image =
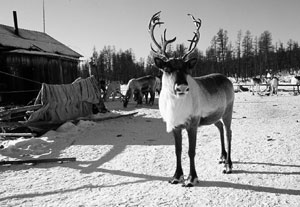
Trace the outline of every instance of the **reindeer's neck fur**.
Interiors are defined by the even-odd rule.
[[[180,125],[183,125],[190,121],[191,118],[200,115],[199,106],[195,106],[200,102],[196,99],[200,96],[197,96],[199,92],[199,86],[195,80],[191,76],[187,75],[187,81],[190,89],[189,93],[182,97],[178,97],[174,95],[174,82],[171,77],[166,78],[164,74],[162,81],[162,88],[159,100],[159,109],[164,121],[166,122],[166,128],[167,132],[171,132],[174,128]]]

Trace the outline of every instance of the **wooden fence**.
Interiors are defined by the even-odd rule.
[[[298,90],[298,88],[300,85],[294,84],[279,84],[278,87],[278,91],[291,92],[291,91]],[[249,90],[251,86],[252,86],[254,85],[247,83],[243,84],[239,84],[235,83],[234,84],[233,83],[235,90],[238,86],[247,87]],[[268,84],[264,83],[263,84],[259,84],[259,86],[267,87]]]

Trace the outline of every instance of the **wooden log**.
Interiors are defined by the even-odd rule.
[[[113,119],[124,117],[136,115],[138,112],[134,112],[132,113],[126,114],[122,114],[114,116],[109,117],[97,118],[81,118],[77,120],[95,121],[103,121]]]
[[[8,109],[9,110],[0,111],[0,116],[5,115],[8,113],[12,114],[17,113],[18,113],[26,111],[36,110],[42,107],[42,104],[36,104],[38,105],[33,105],[29,106],[19,107]]]
[[[34,133],[0,133],[0,136],[4,136],[15,137],[33,137],[37,135]]]
[[[63,124],[65,122],[55,123],[45,121],[33,122],[22,121],[24,122],[19,122],[21,123],[25,126],[31,129],[31,130],[40,134],[40,133],[44,133],[50,130],[56,130],[59,126]]]
[[[296,87],[300,85],[294,84],[278,84],[279,87],[284,86],[292,86]],[[247,86],[245,87],[254,86],[251,84],[239,84],[235,83],[232,85],[237,86]],[[258,85],[262,86],[266,86],[270,84],[263,83]]]
[[[22,123],[18,122],[1,122],[0,120],[0,127],[10,127],[15,128],[24,126]]]
[[[67,162],[76,161],[76,158],[74,157],[70,157],[72,158],[53,158],[37,159],[20,160],[8,161],[0,161],[0,165],[14,165],[30,163],[33,164],[45,163],[60,162]]]

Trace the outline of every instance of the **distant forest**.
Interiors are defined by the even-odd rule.
[[[268,72],[275,74],[283,71],[293,73],[300,69],[300,50],[298,42],[289,39],[286,43],[278,42],[272,45],[272,35],[269,31],[265,31],[258,37],[253,37],[250,31],[247,31],[243,34],[240,30],[234,43],[229,40],[227,31],[223,29],[219,29],[218,33],[211,39],[211,44],[205,53],[196,49],[193,55],[198,57],[198,62],[195,68],[192,72],[192,76],[201,76],[206,74],[218,72],[228,76],[239,78],[245,78],[264,75]],[[136,61],[134,52],[130,49],[123,51],[122,50],[116,51],[115,46],[106,46],[101,50],[97,52],[95,48],[89,61],[84,62],[80,68],[81,76],[95,75],[98,80],[118,80],[123,83],[127,83],[129,79],[139,77],[150,74],[160,77],[161,73],[153,64],[153,54],[150,53],[146,60],[142,59]],[[171,57],[178,57],[182,55],[186,49],[185,45],[179,44],[174,47],[170,45],[167,50]]]

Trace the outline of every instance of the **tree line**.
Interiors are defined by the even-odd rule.
[[[196,67],[192,71],[192,76],[199,76],[212,73],[221,73],[227,76],[239,78],[245,78],[264,75],[268,72],[275,75],[280,72],[284,72],[293,73],[299,70],[300,66],[300,48],[298,42],[289,39],[286,44],[279,42],[272,44],[272,36],[269,31],[265,31],[258,37],[254,37],[249,30],[244,33],[240,30],[237,35],[235,42],[229,41],[227,30],[219,29],[216,35],[212,38],[210,46],[206,49],[205,53],[197,49],[192,55],[199,58]],[[134,53],[131,49],[123,51],[121,50],[117,51],[114,46],[105,46],[102,50],[98,51],[94,48],[90,59],[82,64],[80,68],[81,76],[87,76],[90,74],[94,75],[99,80],[107,80],[111,81],[116,80],[127,83],[129,79],[149,75],[160,76],[161,74],[158,68],[153,65],[153,54],[151,51],[146,60],[142,59],[136,61]],[[172,57],[179,57],[183,55],[186,50],[185,44],[179,44],[175,46],[169,45],[166,52]]]

